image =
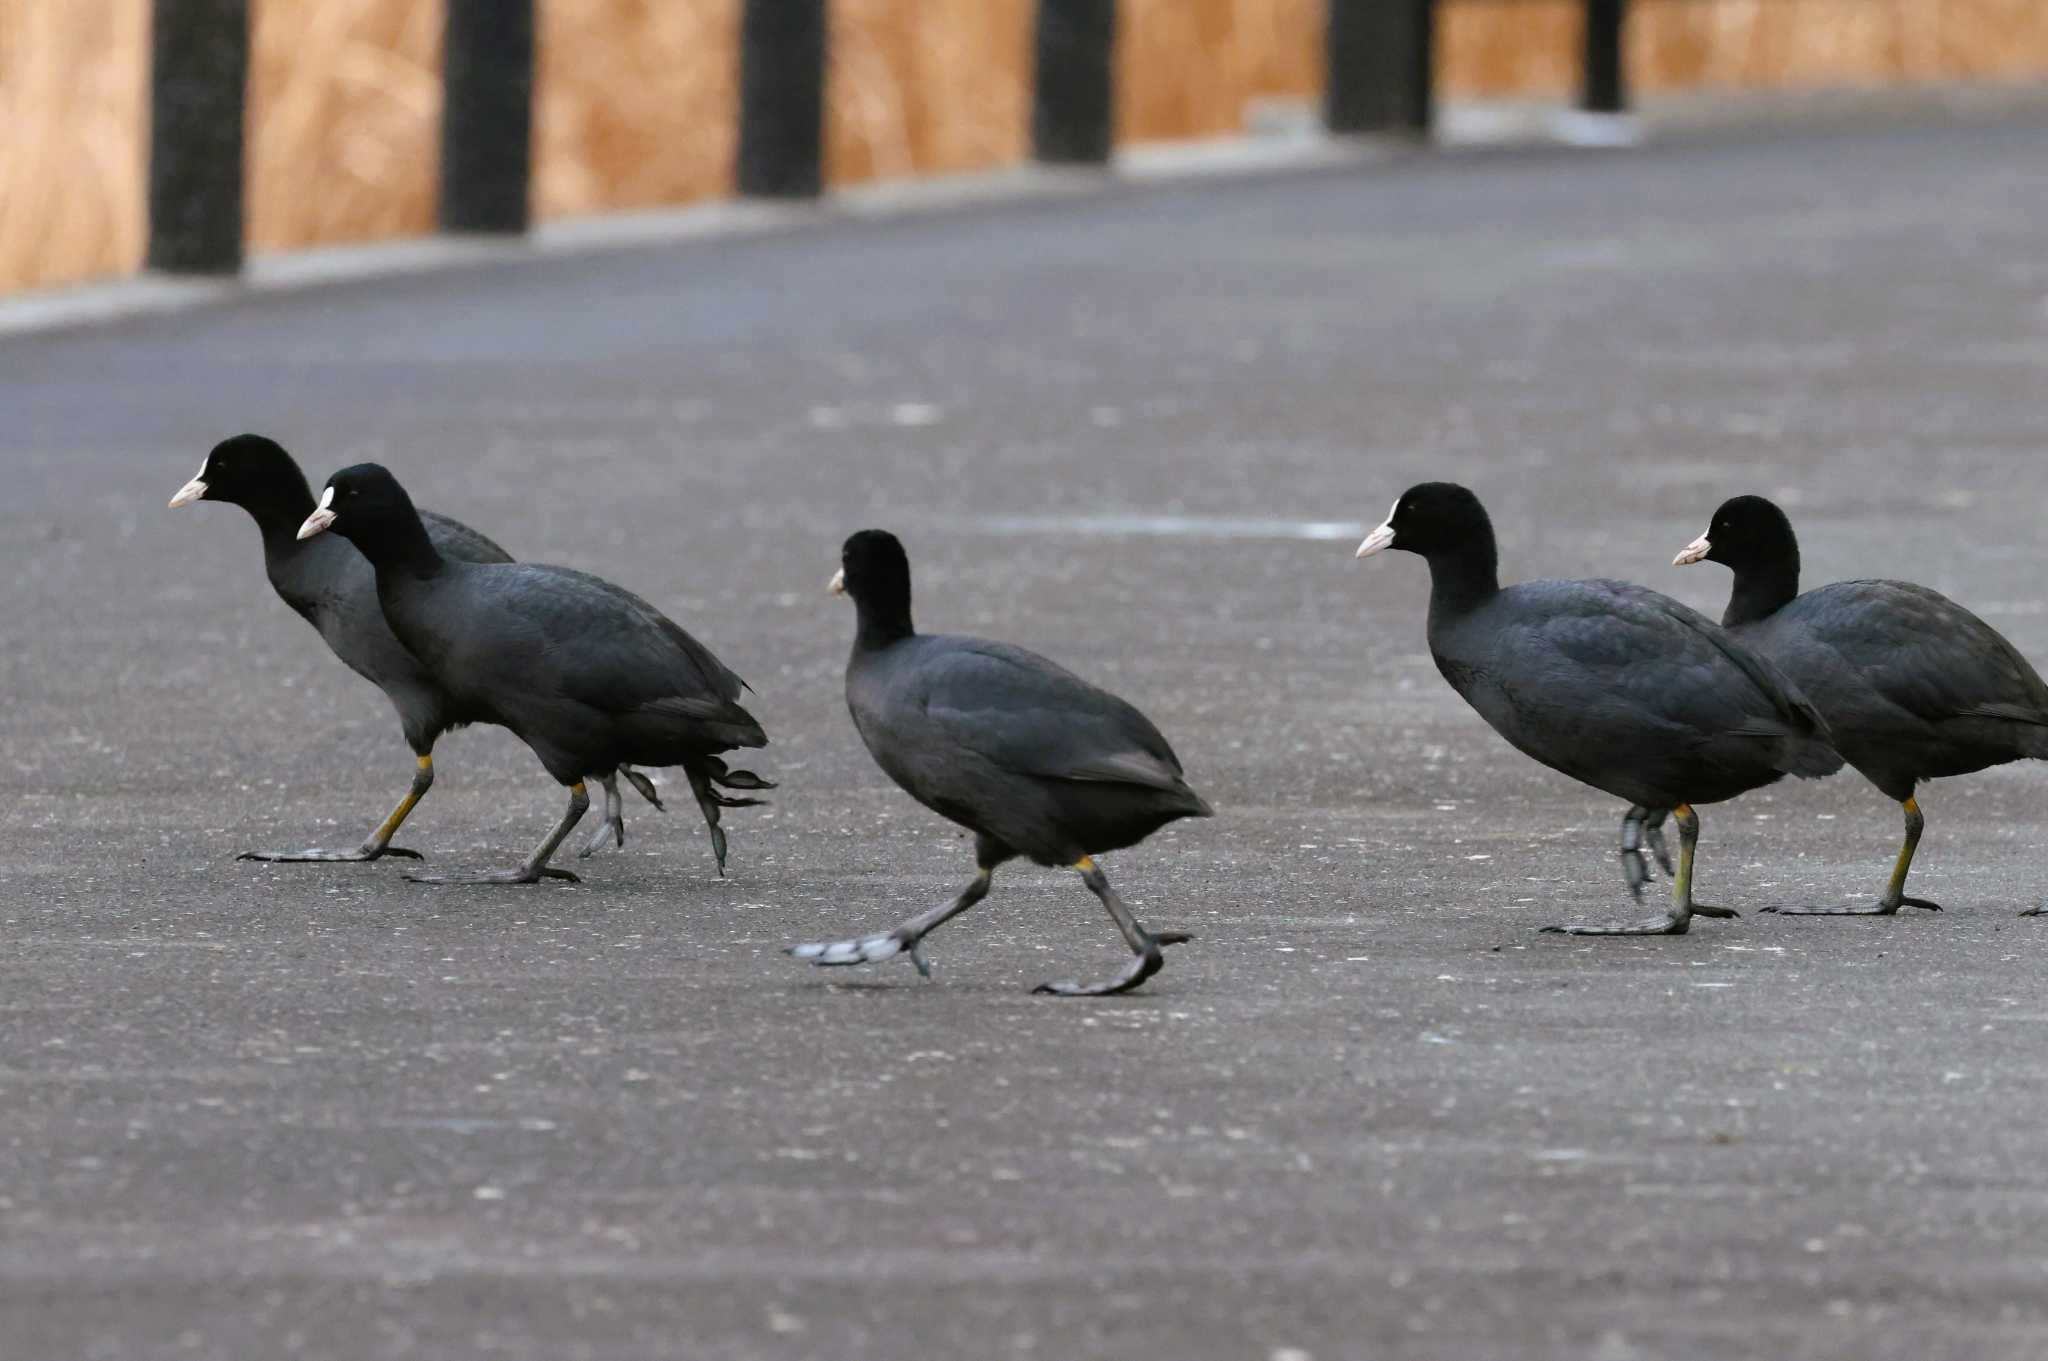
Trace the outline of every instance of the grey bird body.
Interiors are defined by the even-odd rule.
[[[306,538],[345,536],[374,568],[376,599],[392,632],[446,696],[451,721],[497,723],[519,736],[572,796],[566,817],[518,869],[460,882],[521,883],[574,876],[546,863],[587,808],[584,777],[611,778],[635,765],[683,767],[706,823],[721,875],[727,854],[719,810],[759,802],[722,794],[718,787],[752,790],[773,787],[752,772],[728,770],[718,753],[767,745],[766,733],[738,701],[745,684],[702,644],[641,597],[585,572],[542,564],[470,561],[442,553],[431,527],[387,469],[366,463],[336,473],[297,533]],[[443,877],[411,876],[426,882],[457,882]]]
[[[1645,834],[1664,859],[1652,819],[1675,813],[1682,833],[1670,912],[1650,920],[1544,928],[1585,935],[1684,934],[1693,915],[1728,917],[1734,912],[1693,901],[1691,878],[1700,822],[1692,806],[1727,800],[1791,774],[1818,778],[1841,768],[1821,715],[1770,663],[1693,609],[1644,587],[1612,580],[1542,580],[1501,588],[1493,525],[1474,494],[1452,483],[1426,483],[1410,488],[1357,551],[1364,558],[1392,547],[1424,556],[1432,577],[1426,637],[1433,657],[1448,682],[1497,731],[1526,756],[1632,804],[1623,822],[1622,856],[1632,893],[1648,878],[1639,847]]]
[[[1888,579],[1849,580],[1799,593],[1800,557],[1796,535],[1785,512],[1764,498],[1744,495],[1722,503],[1706,532],[1679,554],[1674,563],[1721,562],[1735,574],[1723,622],[1731,634],[1770,660],[1807,694],[1827,720],[1835,747],[1864,777],[1903,808],[1904,839],[1892,876],[1875,904],[1767,909],[1796,915],[1889,916],[1905,905],[1939,911],[1934,901],[1904,895],[1905,884],[1925,823],[1914,792],[1923,780],[1965,774],[2024,758],[2048,758],[2048,685],[2010,642],[1970,610],[1927,587]]]
[[[358,849],[335,851],[311,849],[279,852],[245,852],[243,858],[271,861],[310,862],[367,860],[389,855],[417,858],[417,853],[389,845],[393,834],[434,781],[431,753],[440,734],[470,721],[440,681],[393,633],[378,597],[375,570],[354,546],[337,537],[300,538],[297,531],[316,504],[301,470],[285,449],[266,437],[245,434],[222,441],[211,450],[199,474],[172,499],[173,508],[203,499],[241,505],[259,526],[267,577],[276,594],[318,632],[335,656],[382,691],[397,712],[405,738],[418,760],[411,788],[399,806]],[[454,519],[423,510],[419,518],[437,553],[453,562],[508,563],[514,559],[491,539]],[[623,816],[614,775],[605,775],[607,818],[583,852],[587,856],[606,836],[624,843]],[[656,807],[661,806],[652,785],[634,770],[619,771]]]
[[[554,566],[522,563],[484,565],[446,558],[443,569],[425,578],[403,570],[381,574],[376,595],[397,636],[438,679],[462,721],[498,723],[523,738],[556,779],[565,784],[630,763],[647,766],[683,765],[725,750],[766,746],[766,734],[738,701],[745,685],[706,648],[640,597],[584,572]]]
[[[1162,948],[1190,939],[1185,931],[1148,931],[1115,892],[1092,856],[1134,845],[1176,818],[1210,816],[1210,806],[1186,783],[1179,760],[1157,728],[1137,708],[1023,647],[978,638],[918,634],[912,624],[910,571],[903,545],[885,530],[864,530],[847,539],[832,589],[853,597],[857,629],[845,676],[845,694],[854,725],[879,767],[917,801],[975,834],[977,874],[955,899],[872,936],[794,946],[788,953],[822,966],[872,963],[904,954],[928,973],[919,944],[933,929],[982,900],[996,868],[1017,856],[1074,869],[1111,915],[1133,955],[1123,972],[1103,984],[1046,983],[1037,991],[1067,996],[1115,994],[1138,987],[1163,966]]]
[[[1724,801],[1793,773],[1811,776],[1829,774],[1842,764],[1827,745],[1825,720],[1784,679],[1712,622],[1675,600],[1627,582],[1538,580],[1505,588],[1468,612],[1431,612],[1427,641],[1441,673],[1478,713],[1519,751],[1552,768],[1631,803],[1656,809]]]
[[[438,734],[469,721],[429,669],[393,634],[379,602],[374,568],[350,543],[332,536],[296,540],[296,521],[280,533],[264,532],[265,573],[278,596],[314,628],[339,660],[383,691],[397,713],[407,740],[417,754],[427,754]],[[451,518],[422,510],[421,518],[438,552],[453,560],[484,563],[510,563],[513,558],[487,537]]]
[[[2048,757],[2048,685],[2002,635],[1964,607],[1926,587],[1890,580],[1854,580],[1807,591],[1760,620],[1731,622],[1729,632],[1768,658],[1807,694],[1823,715],[1843,757],[1883,792],[1903,802],[1920,781],[1970,773],[2018,759]]]
[[[846,698],[855,725],[878,765],[919,802],[1043,865],[1059,866],[1135,844],[1169,821],[1210,811],[1184,780],[1180,762],[1156,727],[1133,706],[1036,654],[1006,643],[957,636],[919,634],[870,649],[855,648],[846,672]]]

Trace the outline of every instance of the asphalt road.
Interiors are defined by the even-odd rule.
[[[1424,567],[1404,554],[1354,563],[1354,534],[1423,476],[1470,482],[1494,508],[1507,575],[1628,575],[1718,613],[1726,573],[1666,566],[1725,495],[1757,489],[1792,505],[1812,580],[1897,574],[1957,595],[2048,662],[2041,521],[2048,470],[2048,127],[1995,126],[1719,141],[1616,154],[1476,153],[455,272],[0,344],[0,818],[0,1355],[13,1359],[223,1357],[1392,1359],[2015,1358],[2048,1355],[2048,921],[2015,916],[2048,894],[2048,769],[2015,766],[1932,786],[1916,888],[1949,910],[1888,920],[1701,920],[1687,938],[1593,942],[1536,935],[1543,922],[1617,906],[1616,805],[1513,754],[1441,683],[1423,650]],[[371,458],[524,557],[590,568],[649,595],[756,686],[775,806],[730,815],[733,875],[718,881],[694,813],[631,807],[628,848],[582,863],[582,886],[434,890],[400,882],[401,867],[237,864],[239,849],[354,840],[402,793],[411,765],[388,709],[268,592],[252,526],[232,507],[163,508],[215,439],[245,428],[278,435],[315,475]],[[1109,874],[1146,920],[1198,933],[1140,995],[1091,1003],[1027,996],[1039,979],[1108,973],[1123,957],[1112,926],[1071,874],[1010,868],[985,904],[931,938],[935,982],[897,964],[829,975],[783,958],[782,945],[880,928],[952,893],[972,869],[966,841],[890,787],[857,744],[839,695],[851,610],[821,591],[845,533],[875,523],[908,540],[924,626],[1021,641],[1126,694],[1156,718],[1219,813],[1110,859]],[[1897,811],[1851,774],[1704,809],[1701,896],[1735,906],[1871,895],[1891,864]],[[441,866],[501,867],[558,815],[559,793],[509,734],[474,729],[443,740],[437,785],[402,837]]]

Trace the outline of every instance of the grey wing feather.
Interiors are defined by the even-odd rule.
[[[561,694],[599,710],[616,714],[639,710],[729,726],[732,741],[761,746],[767,740],[755,720],[738,702],[746,684],[705,646],[640,597],[600,578],[569,568],[523,564],[495,582],[503,608],[526,623],[526,634],[562,661],[557,670]]]
[[[479,563],[506,563],[514,561],[511,555],[491,539],[457,520],[434,512],[422,510],[420,516],[435,547],[444,557]]]
[[[1724,744],[1729,737],[1766,743],[1779,770],[1811,777],[1831,773],[1841,766],[1821,716],[1774,667],[1709,621],[1673,600],[1629,583],[1599,581],[1533,582],[1509,590],[1535,599],[1511,608],[1495,639],[1502,656],[1519,656],[1520,684],[1493,687],[1499,694],[1489,702],[1469,677],[1463,689],[1504,734],[1540,760],[1595,784],[1615,769],[1635,769],[1641,741],[1676,740],[1715,765],[1733,769],[1751,759]]]
[[[1774,665],[1701,614],[1644,587],[1617,581],[1591,582],[1614,595],[1617,616],[1662,634],[1667,646],[1658,664],[1689,670],[1713,671],[1730,665],[1754,687],[1751,695],[1721,686],[1666,686],[1666,699],[1688,710],[1704,710],[1695,716],[1706,724],[1762,735],[1811,735],[1825,738],[1828,730],[1821,714]],[[1758,698],[1772,711],[1768,714],[1756,712]]]
[[[1134,707],[1026,649],[980,640],[949,640],[955,645],[917,670],[924,713],[954,741],[1007,771],[1040,778],[1131,784],[1175,792],[1185,789],[1181,764],[1162,734]]]
[[[2003,635],[1965,608],[1926,587],[1894,581],[1849,581],[1820,589],[1799,600],[1800,617],[1811,636],[1835,651],[1887,701],[1927,722],[1974,716],[2048,726],[2048,687],[2031,665]],[[1876,631],[1867,626],[1871,611],[1882,611],[1895,626]]]

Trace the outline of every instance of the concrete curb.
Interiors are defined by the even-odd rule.
[[[1027,166],[995,172],[869,184],[833,191],[817,202],[730,200],[542,224],[519,238],[436,236],[252,257],[241,276],[216,279],[150,273],[0,299],[0,339],[84,328],[240,299],[490,264],[564,257],[699,239],[752,237],[841,221],[910,217],[1014,202],[1042,202],[1102,193],[1123,187],[1367,165],[1417,151],[1422,144],[1402,137],[1333,137],[1323,131],[1311,104],[1276,100],[1258,108],[1254,136],[1130,146],[1104,171]],[[1623,149],[1656,140],[1678,140],[1891,121],[1987,121],[2048,112],[2048,83],[1809,92],[1695,93],[1651,96],[1638,114],[1594,116],[1552,103],[1451,104],[1441,110],[1436,148],[1550,146]]]
[[[918,216],[1012,202],[1047,201],[1102,193],[1120,186],[1364,164],[1389,158],[1413,144],[1397,139],[1331,137],[1318,132],[1132,147],[1104,171],[1027,166],[998,172],[862,185],[835,191],[816,202],[730,200],[542,224],[519,238],[438,236],[253,256],[240,276],[215,279],[147,273],[0,300],[0,338],[77,329],[240,299],[498,263],[557,258],[700,239],[751,237],[842,221]]]

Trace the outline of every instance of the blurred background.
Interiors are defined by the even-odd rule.
[[[253,0],[254,47],[248,123],[248,246],[263,251],[427,233],[434,221],[443,14],[441,0]],[[738,0],[540,0],[533,207],[542,220],[685,202],[729,193],[735,149]],[[0,293],[134,270],[144,250],[148,0],[0,0]],[[1626,64],[1636,89],[1815,88],[2037,78],[2048,73],[2048,5],[2039,0],[1644,0],[1630,8]],[[832,183],[1002,167],[1025,158],[1030,113],[1032,0],[832,0],[826,165]],[[1263,101],[1314,101],[1322,77],[1323,0],[1125,0],[1116,45],[1116,134],[1120,143],[1234,133]],[[1438,89],[1449,99],[1567,96],[1577,77],[1581,0],[1449,0],[1439,12]]]

